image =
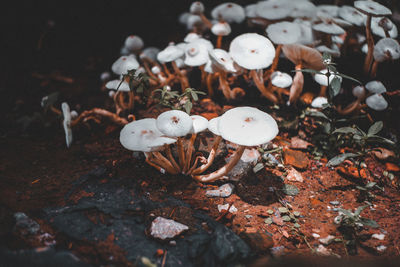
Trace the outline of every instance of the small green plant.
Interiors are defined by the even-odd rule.
[[[150,79],[153,79],[147,74],[142,72],[138,72],[138,70],[132,69],[133,70],[128,70],[127,74],[124,74],[119,85],[118,84],[117,91],[123,82],[125,80],[129,81],[128,84],[131,91],[134,91],[139,94],[143,94],[144,93],[149,89],[150,85]]]
[[[191,110],[193,106],[193,101],[198,101],[199,98],[198,95],[205,95],[206,93],[196,90],[192,88],[188,88],[181,94],[178,93],[178,91],[171,91],[169,86],[164,86],[163,89],[156,89],[154,92],[159,101],[159,105],[171,108],[172,109],[183,110],[190,115]]]

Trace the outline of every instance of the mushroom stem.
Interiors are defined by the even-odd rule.
[[[167,172],[171,174],[176,174],[179,172],[173,167],[172,163],[159,152],[152,152],[156,159],[163,164],[161,164],[162,168],[163,166]]]
[[[127,94],[129,94],[129,98],[128,103],[127,105],[129,110],[133,110],[134,106],[134,93],[135,92],[131,91]]]
[[[175,76],[173,75],[172,75],[165,63],[162,63],[163,68],[166,75],[167,75],[167,79],[172,79],[171,77]]]
[[[226,99],[232,99],[231,89],[227,80],[226,79],[226,73],[221,71],[221,72],[218,73],[219,77],[219,82],[223,93]]]
[[[198,14],[205,25],[208,29],[211,29],[212,28],[212,24],[208,18],[203,14],[205,13],[202,13]]]
[[[166,154],[168,158],[177,172],[181,172],[181,169],[175,160],[172,154],[172,153],[171,149],[169,145],[165,144],[164,147]]]
[[[371,74],[370,74],[372,78],[376,77],[377,71],[377,70],[379,63],[378,61],[374,61],[374,63],[372,65]]]
[[[183,173],[186,173],[190,166],[191,162],[192,155],[194,148],[194,143],[197,136],[197,134],[193,133],[191,136],[190,141],[189,141],[186,153],[186,160],[185,165],[183,169]]]
[[[182,171],[185,165],[185,156],[183,144],[182,139],[181,137],[178,137],[177,142],[177,147],[179,162],[180,168]]]
[[[347,115],[354,112],[355,111],[360,110],[361,106],[360,103],[361,103],[360,99],[358,99],[351,103],[343,109],[341,107],[337,107],[336,110],[339,114],[343,115]]]
[[[275,56],[270,69],[269,71],[270,75],[268,76],[272,75],[272,73],[276,70],[278,65],[281,52],[282,46],[281,44],[278,44],[275,50]],[[268,79],[270,78],[269,76]]]
[[[164,169],[158,165],[154,162],[151,160],[154,158],[152,154],[148,152],[143,153],[145,154],[146,159],[146,163],[155,168],[160,172],[164,174],[165,174],[165,169]]]
[[[297,70],[295,75],[293,79],[293,82],[290,88],[289,100],[289,104],[291,104],[296,103],[300,96],[303,89],[304,81],[304,76],[302,72],[300,71],[303,65],[299,64],[294,68]]]
[[[104,109],[97,108],[93,108],[93,109],[86,111],[82,112],[75,120],[71,122],[71,127],[75,126],[76,125],[87,117],[92,117],[90,116],[98,115],[102,117],[104,117],[117,124],[122,126],[128,123],[129,122],[125,119],[120,117],[114,113],[111,112]]]
[[[190,173],[193,175],[200,174],[207,170],[210,167],[214,160],[220,143],[222,139],[222,137],[220,136],[216,136],[216,138],[214,142],[211,150],[207,159],[207,162],[194,170]]]
[[[218,35],[216,44],[216,48],[221,48],[222,44],[222,40],[223,36],[222,35]]]
[[[158,81],[158,77],[152,72],[149,66],[148,61],[144,60],[142,61],[145,69],[148,75],[155,80]]]
[[[208,73],[207,76],[206,81],[208,93],[208,95],[211,99],[212,96],[213,98],[214,92],[212,85],[215,78],[215,74],[211,73]]]
[[[319,97],[320,96],[326,97],[327,86],[321,85]]]
[[[195,176],[191,176],[198,181],[203,182],[212,182],[218,179],[232,170],[232,169],[237,163],[240,159],[246,147],[244,146],[239,146],[236,151],[234,155],[233,155],[228,163],[219,169],[218,170],[206,175],[201,175]]]
[[[177,66],[175,61],[172,61],[171,63],[175,72],[178,77],[179,81],[180,81],[181,85],[182,92],[184,92],[186,88],[190,88],[189,82],[187,78]]]
[[[374,42],[371,29],[371,23],[372,17],[369,13],[367,16],[366,27],[366,36],[368,48],[368,52],[364,63],[364,72],[367,76],[369,73],[373,57],[374,43]]]
[[[264,82],[263,78],[260,78],[257,73],[256,70],[252,70],[251,69],[250,74],[255,84],[258,89],[262,94],[265,97],[274,103],[278,103],[278,98],[270,91],[268,91],[264,84]]]
[[[202,156],[197,156],[195,159],[195,160],[192,166],[186,173],[187,175],[191,175],[193,171],[197,166],[199,160],[204,161],[208,160],[206,159]]]

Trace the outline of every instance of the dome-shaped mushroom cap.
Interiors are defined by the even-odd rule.
[[[199,37],[200,39],[200,35],[199,35],[196,33],[190,32],[192,33],[189,33],[185,36],[184,41],[184,42],[189,43],[194,41],[198,39]]]
[[[324,22],[320,22],[322,23],[315,24],[311,27],[316,31],[322,32],[324,33],[336,35],[340,35],[345,33],[345,30],[341,27],[336,24],[331,22],[326,23]]]
[[[229,110],[220,117],[218,124],[218,129],[224,139],[239,145],[246,146],[257,146],[268,142],[275,138],[278,133],[278,126],[275,120],[267,113],[261,111],[256,108],[248,107],[238,107]]]
[[[290,86],[292,84],[293,80],[291,76],[289,74],[280,72],[281,71],[277,71],[271,74],[271,82],[274,86],[282,88],[286,88]]]
[[[363,98],[365,95],[366,94],[365,89],[363,86],[357,85],[359,86],[355,86],[352,90],[352,94],[357,98]]]
[[[205,26],[203,21],[200,16],[191,14],[189,14],[187,19],[186,26],[188,30],[193,30],[195,28],[204,28]]]
[[[300,37],[298,41],[299,44],[308,45],[312,44],[314,42],[314,38],[312,29],[312,25],[311,21],[305,20],[304,20],[297,18],[292,22],[298,24],[300,28]]]
[[[339,7],[335,5],[318,5],[317,8],[317,17],[324,18],[333,18],[338,16]]]
[[[149,146],[156,141],[161,145],[166,144],[170,144],[176,142],[176,140],[171,138],[166,137],[162,137],[162,133],[157,129],[156,124],[156,120],[152,118],[147,118],[129,123],[124,126],[120,133],[120,142],[122,146],[129,150],[136,151],[148,152],[158,150]]]
[[[231,72],[236,72],[236,70],[234,66],[234,62],[230,55],[225,50],[219,49],[213,49],[213,50],[209,52],[210,58],[215,68],[219,69],[223,69],[224,71]]]
[[[137,60],[135,55],[131,55],[127,56],[122,56],[118,59],[112,64],[112,70],[115,74],[120,75],[127,74],[128,70],[137,69],[139,66],[139,64]]]
[[[317,13],[317,9],[315,5],[311,2],[307,1],[293,1],[292,6],[292,10],[290,14],[291,17],[296,18],[313,18],[315,17]]]
[[[157,59],[157,55],[160,51],[160,49],[155,47],[148,47],[144,49],[140,55],[140,57],[141,59],[146,58],[150,59],[154,61],[158,60]]]
[[[184,51],[176,46],[174,45],[169,45],[163,50],[157,54],[157,60],[163,63],[170,62],[175,60],[183,56],[184,55]]]
[[[283,1],[272,0],[268,1],[261,1],[257,3],[257,6],[256,13],[259,17],[264,18],[268,20],[273,20],[282,19],[287,17],[291,14],[292,10],[292,5],[287,1]]]
[[[269,67],[272,63],[275,56],[275,49],[273,45],[269,39],[261,35],[254,33],[247,33],[238,36],[230,43],[229,53],[236,63],[242,67],[250,70],[255,69],[261,69]]]
[[[241,23],[245,18],[245,12],[242,6],[239,5],[231,2],[227,2],[217,6],[211,11],[211,15],[213,19],[219,20],[221,19],[229,23]]]
[[[119,80],[115,79],[117,80],[112,80],[106,83],[105,87],[110,90],[117,90],[125,92],[129,92],[130,90],[128,83],[125,81],[124,80],[121,84],[121,80]],[[119,89],[118,87],[119,85]]]
[[[185,50],[185,56],[184,63],[189,66],[198,66],[206,64],[209,59],[208,51],[206,47],[202,45],[197,42],[187,43]]]
[[[219,121],[220,117],[216,117],[212,119],[208,122],[208,130],[214,134],[217,135],[221,136],[219,135],[221,135],[219,129],[218,130],[219,125]]]
[[[204,9],[204,5],[203,3],[199,1],[196,1],[192,3],[190,7],[190,13],[198,15],[204,12],[205,8]]]
[[[308,68],[318,70],[324,69],[323,61],[321,53],[314,49],[303,45],[297,44],[290,44],[286,45],[283,45],[282,50],[285,56],[292,62],[296,65],[301,64],[303,68]]]
[[[384,6],[376,2],[372,1],[366,1],[362,0],[364,1],[355,1],[354,4],[355,8],[356,8],[369,14],[376,16],[387,16],[392,14],[391,10]]]
[[[390,37],[393,38],[397,38],[398,34],[398,30],[396,25],[389,19],[385,17],[384,18],[380,17],[373,17],[371,21],[371,29],[373,33],[374,34],[383,38],[387,37],[386,36],[385,32],[383,27],[387,27],[388,32]]]
[[[361,26],[365,25],[367,16],[359,11],[353,7],[352,6],[344,5],[345,6],[341,6],[338,13],[340,17],[353,24],[357,26]]]
[[[178,137],[187,135],[190,131],[192,127],[192,120],[188,114],[182,111],[176,110],[172,110],[161,113],[158,117],[156,121],[157,128],[164,134],[169,137]]]
[[[374,110],[379,111],[385,110],[388,106],[388,104],[384,97],[382,95],[378,94],[374,94],[366,98],[366,103],[368,106],[369,107]]]
[[[315,74],[314,76],[314,80],[318,83],[323,86],[328,86],[328,79],[329,77],[329,85],[335,77],[336,77],[341,80],[342,80],[342,77],[340,76],[335,75],[334,73],[330,72],[330,76],[328,77],[325,74],[329,71],[326,69],[321,70],[319,71],[323,74]]]
[[[208,121],[205,117],[198,115],[192,115],[191,118],[193,123],[192,128],[190,132],[190,133],[194,133],[196,134],[205,130],[208,128]]]
[[[206,47],[207,50],[210,51],[214,49],[214,47],[212,43],[208,40],[201,37],[197,39],[192,42],[193,43],[198,44],[202,46]]]
[[[258,16],[256,12],[257,6],[257,4],[250,4],[245,7],[245,13],[246,17],[250,18],[254,18]]]
[[[144,44],[143,40],[138,36],[136,35],[131,35],[126,38],[124,45],[129,51],[137,51],[143,48]]]
[[[285,22],[280,22],[272,24],[271,24],[267,27],[266,32],[271,41],[275,43],[276,44],[288,44],[297,43],[301,36],[301,30],[299,25],[295,23],[289,22],[283,21]]]
[[[231,29],[230,25],[226,22],[218,22],[212,26],[211,31],[214,35],[221,36],[226,36],[230,34],[231,33]]]
[[[369,81],[365,86],[365,87],[369,92],[377,94],[381,94],[386,92],[387,91],[385,86],[379,81]]]
[[[323,108],[323,107],[324,104],[328,104],[328,101],[326,97],[318,96],[319,97],[314,98],[311,104],[312,107],[315,108]]]
[[[382,62],[388,60],[395,60],[400,58],[400,47],[399,43],[395,40],[391,38],[384,38],[380,40],[379,40],[374,47],[374,51],[373,54],[375,61]]]

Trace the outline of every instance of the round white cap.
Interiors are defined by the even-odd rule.
[[[217,135],[221,136],[219,135],[221,135],[219,129],[218,130],[219,125],[219,121],[220,117],[216,117],[212,119],[211,119],[208,124],[208,130],[214,134]]]
[[[105,87],[110,90],[116,90],[118,89],[119,91],[128,92],[130,91],[129,84],[125,81],[124,80],[121,84],[121,80],[115,79],[117,80],[112,80],[106,83]],[[119,89],[118,87],[119,85]]]
[[[210,58],[214,68],[219,69],[223,69],[224,71],[231,72],[236,72],[236,70],[234,66],[234,62],[231,56],[225,50],[221,49],[213,49],[213,50],[209,52]]]
[[[293,80],[291,76],[289,74],[278,71],[275,71],[271,76],[271,82],[274,86],[282,88],[286,88],[290,86],[292,84]]]
[[[202,45],[198,42],[187,43],[185,50],[185,55],[184,64],[188,65],[189,66],[198,66],[203,65],[207,63],[209,59],[208,51],[206,46]]]
[[[395,40],[391,38],[384,38],[380,40],[379,40],[374,47],[374,51],[373,54],[375,61],[382,62],[388,60],[395,60],[400,58],[400,47],[399,43]]]
[[[386,92],[387,91],[385,86],[379,81],[369,81],[365,86],[365,87],[369,92],[377,94],[381,94]]]
[[[148,47],[144,49],[140,55],[140,57],[141,59],[146,58],[148,58],[154,61],[158,60],[157,59],[157,55],[160,51],[160,49],[156,47]]]
[[[311,104],[312,107],[315,108],[323,108],[323,107],[324,104],[328,104],[328,101],[326,97],[318,96],[319,97],[314,98]]]
[[[357,86],[355,86],[352,90],[352,94],[357,98],[363,98],[365,95],[366,94],[365,89],[363,86],[359,85]]]
[[[139,36],[135,35],[131,35],[127,37],[124,44],[125,48],[126,48],[130,51],[137,51],[142,49],[144,45],[143,41]]]
[[[336,77],[342,80],[342,77],[338,76],[337,77],[334,73],[330,72],[330,76],[328,77],[325,75],[328,71],[329,70],[325,69],[319,71],[324,74],[315,74],[314,76],[314,80],[318,83],[323,86],[328,86],[328,79],[329,78],[329,82],[330,84],[335,77]]]
[[[376,2],[372,1],[355,1],[354,4],[355,8],[356,8],[365,12],[372,15],[377,16],[387,16],[392,14],[391,10],[384,6]]]
[[[273,42],[276,44],[288,44],[297,43],[299,40],[301,36],[301,31],[300,26],[296,23],[289,22],[283,21],[285,22],[280,22],[272,24],[271,24],[267,27],[266,32],[268,36],[271,40]]]
[[[189,43],[194,41],[198,39],[199,37],[200,39],[200,35],[196,34],[198,33],[190,32],[192,33],[189,33],[185,36],[184,41],[184,42]]]
[[[292,10],[292,4],[287,1],[278,1],[275,0],[271,1],[261,1],[257,3],[256,14],[260,17],[269,20],[273,20],[282,19],[287,17],[291,14]]]
[[[365,25],[367,16],[359,11],[353,7],[352,6],[344,5],[345,6],[341,6],[338,13],[340,17],[353,24],[357,26],[363,26]]]
[[[371,21],[371,29],[373,33],[374,34],[383,38],[387,37],[386,36],[385,32],[383,27],[387,27],[388,32],[390,37],[393,38],[397,38],[398,34],[398,30],[396,25],[389,19],[385,17],[384,18],[380,17],[373,17]]]
[[[204,12],[204,5],[203,3],[199,1],[196,1],[192,3],[190,7],[190,12],[193,14],[198,15]]]
[[[211,15],[213,19],[219,20],[221,19],[229,23],[241,23],[245,18],[245,12],[242,6],[239,5],[231,2],[227,2],[217,6],[211,11]]]
[[[112,71],[116,74],[120,75],[127,74],[128,70],[137,69],[139,66],[139,64],[137,60],[135,55],[131,55],[127,56],[122,56],[115,61],[112,65]]]
[[[221,36],[226,36],[230,34],[231,33],[231,29],[230,25],[226,22],[218,22],[212,26],[211,31],[214,35]]]
[[[318,5],[317,8],[317,17],[324,18],[333,18],[338,16],[338,13],[339,7],[335,5]]]
[[[158,117],[156,121],[157,128],[164,134],[169,137],[179,137],[187,135],[191,131],[193,125],[192,120],[188,114],[182,111],[176,110],[172,110],[161,113]]]
[[[192,115],[191,118],[193,123],[192,128],[190,132],[190,133],[194,133],[196,134],[205,130],[208,128],[208,121],[205,117],[198,115]]]
[[[368,106],[369,107],[374,110],[379,111],[385,110],[388,106],[388,104],[384,97],[382,95],[378,94],[374,94],[366,98],[366,103]]]
[[[311,19],[315,17],[317,13],[317,9],[315,5],[311,2],[307,1],[293,1],[292,6],[292,10],[290,14],[291,17],[296,18],[306,18]]]
[[[163,63],[171,62],[183,56],[184,55],[184,51],[176,46],[174,45],[169,45],[163,50],[157,54],[157,60]]]

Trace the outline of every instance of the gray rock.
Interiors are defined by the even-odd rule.
[[[40,227],[38,223],[27,216],[25,213],[21,212],[18,212],[14,214],[14,217],[16,221],[16,226],[15,224],[16,229],[20,231],[23,235],[33,235],[38,233],[40,229]]]
[[[214,190],[207,190],[205,194],[208,197],[221,197],[225,198],[230,196],[231,195],[234,188],[234,185],[230,183],[228,183],[219,187],[218,189]]]
[[[338,201],[330,201],[330,204],[336,206],[340,204],[340,202]]]
[[[241,160],[239,160],[237,164],[235,166],[227,175],[229,179],[230,180],[234,181],[238,181],[243,177],[247,175],[252,169],[253,168],[251,163],[249,162],[244,162]],[[229,161],[228,159],[227,161]]]
[[[325,245],[329,245],[335,238],[334,236],[330,235],[328,235],[328,236],[324,238],[320,238],[319,241],[321,243]]]
[[[151,223],[150,234],[155,238],[161,239],[163,240],[173,238],[176,236],[189,229],[189,227],[185,225],[172,220],[166,219],[162,217],[157,217],[157,218],[153,220],[152,225]]]

